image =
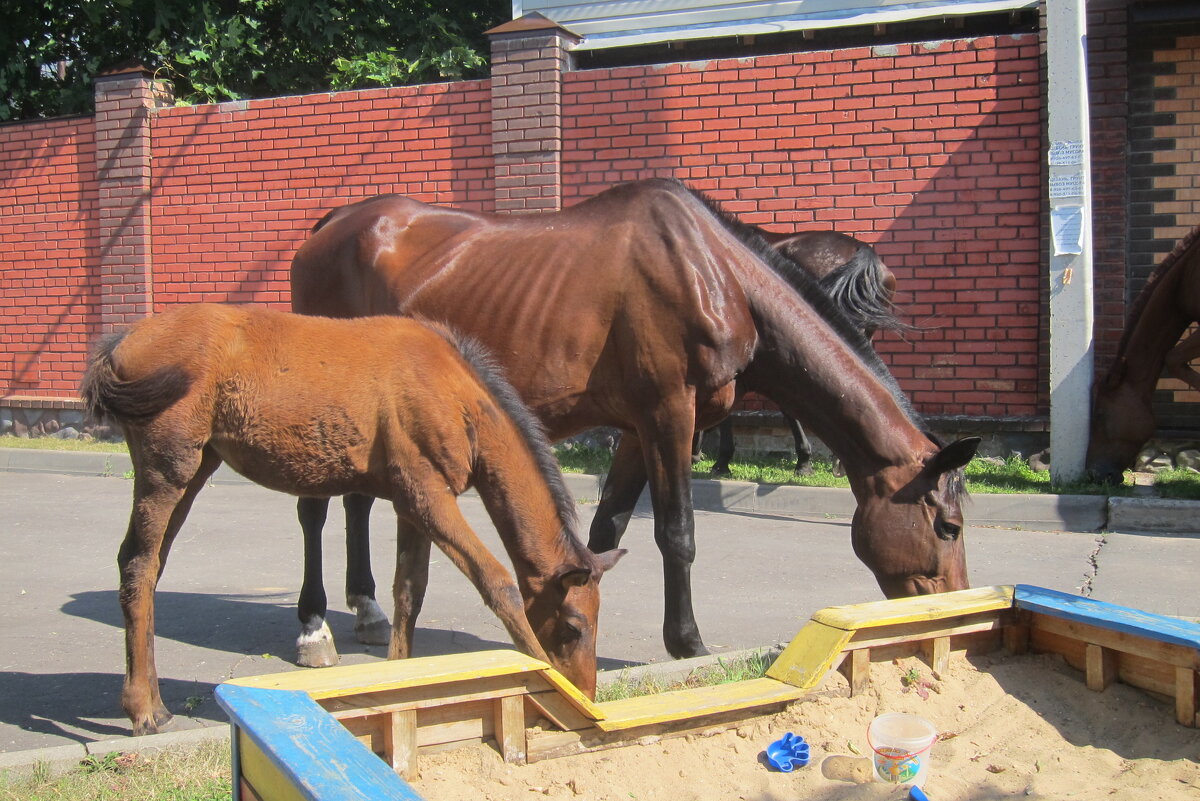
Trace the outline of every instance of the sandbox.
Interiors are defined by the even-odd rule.
[[[926,790],[932,798],[980,799],[1009,795],[1090,798],[1153,786],[1151,797],[1188,798],[1200,792],[1200,739],[1196,726],[1196,677],[1200,662],[1200,626],[1061,593],[1018,585],[821,610],[802,630],[761,679],[593,705],[545,664],[508,650],[454,655],[241,679],[221,686],[217,696],[233,720],[236,799],[428,798],[528,798],[535,794],[566,798],[902,798],[897,787],[868,782],[866,726],[884,711],[910,711],[930,719],[939,731]],[[769,770],[761,753],[771,741],[790,730],[807,738],[815,751],[812,765],[787,774]]]

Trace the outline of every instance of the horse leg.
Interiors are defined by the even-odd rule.
[[[628,432],[622,435],[605,481],[601,496],[590,530],[588,548],[594,553],[604,553],[617,547],[627,527],[637,503],[647,483],[647,478],[640,443],[636,435]]]
[[[408,658],[411,654],[416,622],[422,607],[428,582],[431,545],[431,540],[417,529],[412,523],[397,517],[397,554],[396,571],[393,584],[394,613],[389,658]]]
[[[692,446],[692,463],[695,464],[703,460],[702,441],[705,430],[697,429],[693,435]]]
[[[731,418],[727,417],[718,425],[719,440],[718,454],[710,473],[717,476],[730,474],[730,465],[735,449],[733,430],[733,423]]]
[[[426,487],[423,493],[419,487],[407,495],[407,508],[398,501],[395,505],[398,517],[421,519],[429,537],[468,578],[480,593],[485,603],[502,622],[519,650],[535,658],[548,662],[549,658],[538,641],[528,621],[519,587],[512,575],[483,544],[469,526],[446,488]],[[400,629],[394,626],[388,659],[401,658],[404,648]],[[397,608],[393,617],[407,623],[407,611]]]
[[[811,444],[804,430],[796,420],[788,415],[784,415],[793,436],[797,458],[794,472],[799,475],[807,475],[813,472],[811,465],[812,451]]]
[[[326,620],[327,608],[327,599],[323,584],[322,530],[326,520],[329,502],[328,498],[301,497],[297,504],[297,513],[303,534],[304,552],[304,572],[297,610],[302,630],[296,641],[298,665],[309,667],[322,667],[337,664],[339,659],[333,637]]]
[[[128,529],[118,553],[120,582],[119,597],[125,624],[126,672],[122,693],[122,706],[131,720],[134,735],[156,733],[173,719],[161,700],[154,658],[154,593],[171,546],[196,495],[221,461],[212,451],[171,454],[171,460],[163,465],[147,463],[141,458],[142,450],[138,443],[131,441],[131,450],[135,455],[134,502]]]
[[[391,636],[391,627],[385,613],[375,599],[376,587],[371,568],[369,525],[370,511],[375,498],[366,495],[350,494],[343,498],[346,520],[347,571],[346,576],[346,605],[356,613],[355,633],[359,642],[371,645],[387,645]]]
[[[671,404],[665,405],[657,414],[650,431],[638,431],[646,446],[644,451],[653,504],[655,540],[663,557],[665,605],[663,632],[666,649],[674,658],[688,658],[707,654],[695,620],[691,595],[690,569],[695,557],[694,516],[692,506],[690,456],[688,448],[695,411],[689,398],[688,408],[668,408]]]
[[[1188,385],[1193,389],[1200,391],[1200,373],[1190,366],[1190,362],[1200,357],[1200,330],[1197,330],[1169,351],[1165,359],[1165,364],[1170,374]]]

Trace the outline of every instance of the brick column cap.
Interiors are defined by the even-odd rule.
[[[485,36],[519,35],[542,31],[558,31],[573,39],[576,43],[582,41],[583,37],[571,31],[567,28],[537,12],[531,12],[516,19],[502,24],[486,31]]]
[[[98,72],[95,77],[96,81],[107,79],[123,78],[135,75],[141,75],[147,77],[153,77],[153,71],[139,61],[133,60],[127,60],[113,65]]]

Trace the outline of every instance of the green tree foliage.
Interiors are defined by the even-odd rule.
[[[0,3],[0,30],[6,43],[0,53],[0,121],[89,112],[93,103],[93,80],[98,71],[123,63],[138,61],[174,83],[177,99],[187,103],[218,102],[235,99],[435,81],[482,75],[486,67],[487,42],[483,32],[511,17],[511,4],[502,0],[468,0],[440,3],[423,0],[6,0]]]

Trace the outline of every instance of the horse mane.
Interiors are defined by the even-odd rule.
[[[1117,350],[1118,362],[1124,357],[1128,341],[1158,285],[1163,279],[1184,257],[1192,248],[1200,243],[1200,226],[1196,226],[1191,232],[1178,242],[1171,252],[1156,266],[1139,293],[1132,306]]]
[[[578,526],[577,508],[574,497],[567,487],[544,426],[521,399],[517,392],[505,377],[502,369],[489,350],[481,343],[473,338],[462,336],[441,326],[435,326],[437,330],[456,348],[501,408],[511,420],[530,449],[540,474],[552,496],[558,517],[562,523],[561,536],[575,549],[583,547],[576,534]]]
[[[765,263],[793,289],[831,326],[838,335],[859,357],[885,386],[912,422],[928,434],[927,427],[861,330],[818,281],[792,260],[771,247],[755,228],[723,209],[715,200],[675,179],[669,179],[698,201],[721,222],[723,226]]]

